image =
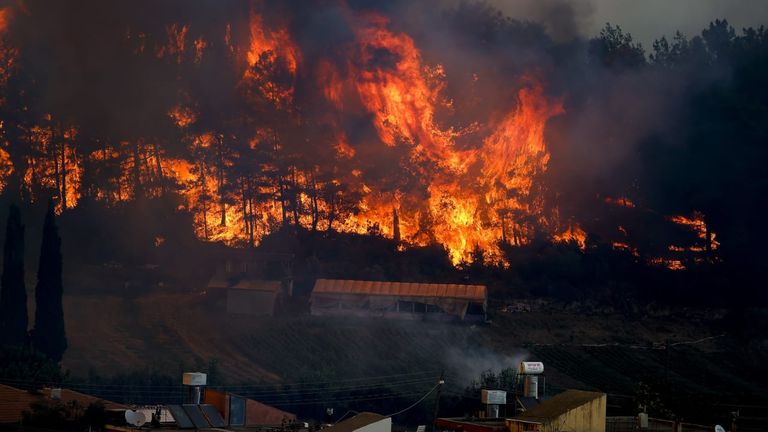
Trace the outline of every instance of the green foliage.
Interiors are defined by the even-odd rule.
[[[58,234],[53,206],[49,204],[44,223],[36,292],[36,303],[35,324],[32,337],[34,347],[56,362],[61,361],[63,354],[67,347],[63,311],[62,297],[63,293],[62,272],[61,240]]]
[[[589,45],[589,53],[592,60],[607,67],[619,70],[637,68],[646,64],[644,49],[641,44],[634,41],[630,33],[625,33],[619,25],[613,26],[606,22],[606,26],[602,29],[598,38],[590,40]]]
[[[35,383],[60,383],[66,376],[62,372],[58,364],[49,359],[46,355],[28,348],[8,347],[0,349],[0,379],[10,382]]]
[[[641,381],[638,384],[635,391],[635,398],[638,412],[646,412],[652,417],[667,419],[675,418],[673,412],[666,407],[660,393],[654,389],[648,384]]]
[[[35,428],[51,430],[76,431],[88,430],[93,431],[103,430],[107,417],[103,404],[99,401],[86,407],[74,401],[63,403],[56,401],[43,401],[30,404],[30,410],[23,412],[22,424],[26,428]]]
[[[0,295],[0,345],[6,345],[23,346],[27,344],[28,331],[27,295],[24,280],[24,227],[21,221],[20,211],[18,207],[12,204],[9,209],[3,254],[3,265]]]

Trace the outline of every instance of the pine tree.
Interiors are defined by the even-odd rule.
[[[36,302],[35,323],[32,337],[34,347],[54,361],[59,362],[67,346],[63,313],[62,296],[63,292],[61,242],[55,222],[55,215],[52,203],[50,203],[45,217],[35,298]]]
[[[12,204],[9,209],[3,255],[3,271],[0,281],[0,344],[4,345],[25,346],[27,338],[28,317],[27,304],[27,296],[24,279],[24,227],[21,222],[20,210],[16,205]]]

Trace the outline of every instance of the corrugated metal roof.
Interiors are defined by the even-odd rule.
[[[554,419],[571,410],[601,397],[605,396],[605,393],[569,389],[541,403],[513,419],[530,420],[537,420],[544,421]]]
[[[313,294],[318,293],[351,294],[389,296],[428,297],[441,297],[485,301],[487,292],[486,286],[480,285],[442,284],[416,283],[374,281],[318,279],[315,284]]]
[[[281,281],[255,280],[247,279],[243,279],[238,282],[234,285],[228,288],[232,289],[255,290],[260,291],[279,292],[281,288]]]

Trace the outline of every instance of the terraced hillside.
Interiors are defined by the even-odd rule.
[[[247,394],[251,385],[283,385],[287,383],[344,381],[374,377],[419,375],[393,383],[404,396],[419,395],[429,388],[441,369],[449,374],[445,394],[459,396],[468,382],[485,370],[513,367],[522,359],[541,360],[546,364],[548,389],[571,388],[599,389],[619,397],[633,397],[642,381],[679,396],[696,395],[712,403],[768,403],[765,357],[743,349],[718,329],[716,323],[688,316],[645,317],[629,321],[622,316],[600,315],[555,311],[497,315],[489,325],[467,325],[394,321],[390,320],[321,318],[307,316],[259,318],[229,315],[202,295],[150,295],[136,299],[102,296],[70,296],[64,299],[70,347],[63,362],[74,378],[87,376],[91,370],[106,376],[128,371],[145,370],[176,376],[183,370],[204,369],[215,359],[220,375],[218,384],[240,387]],[[269,399],[275,392],[252,394]]]

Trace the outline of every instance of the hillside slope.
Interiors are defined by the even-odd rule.
[[[713,323],[701,318],[648,317],[628,322],[623,316],[599,315],[556,311],[497,315],[489,325],[470,325],[395,321],[391,320],[322,318],[306,316],[267,318],[256,318],[226,314],[203,295],[179,294],[156,294],[133,299],[110,296],[77,295],[64,298],[70,347],[62,364],[76,377],[86,377],[91,370],[103,375],[146,369],[176,377],[182,370],[203,369],[214,359],[220,368],[222,384],[265,383],[291,383],[321,379],[336,380],[446,370],[450,377],[448,390],[457,393],[484,370],[511,367],[525,359],[545,361],[548,385],[552,388],[573,387],[598,389],[621,395],[632,395],[639,381],[662,381],[683,393],[724,393],[731,399],[768,400],[761,376],[760,359],[720,333]],[[673,344],[667,353],[664,341]]]

